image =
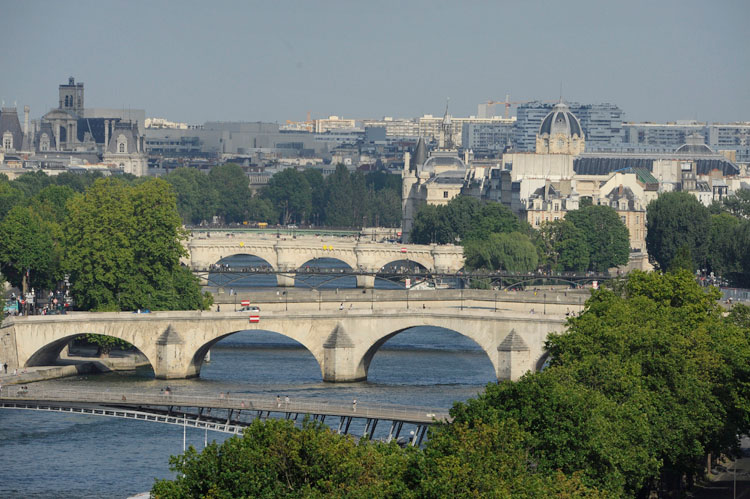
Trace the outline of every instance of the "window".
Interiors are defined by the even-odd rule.
[[[443,191],[443,198],[448,198],[448,191]]]
[[[13,138],[11,133],[10,132],[6,132],[3,136],[3,147],[6,151],[7,150],[13,149]]]
[[[620,217],[623,224],[627,223],[626,222],[626,217],[625,215],[621,215]]]
[[[124,153],[125,151],[125,143],[121,142],[119,144],[119,151],[120,153]]]

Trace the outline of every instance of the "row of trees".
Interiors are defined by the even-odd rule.
[[[738,286],[750,286],[750,190],[740,189],[735,195],[706,207],[690,194],[682,192],[665,193],[650,203],[647,209],[647,246],[649,254],[659,268],[682,267],[693,271],[697,269],[711,271]]]
[[[726,317],[717,301],[720,292],[715,288],[700,288],[690,272],[682,270],[667,274],[634,272],[610,289],[597,290],[587,302],[583,314],[568,321],[568,333],[551,335],[545,344],[550,356],[549,367],[538,373],[529,373],[517,382],[490,383],[479,397],[455,404],[451,411],[452,421],[432,426],[424,449],[406,448],[340,436],[320,424],[309,423],[297,430],[290,421],[255,421],[241,437],[234,437],[221,444],[211,444],[199,454],[194,448],[170,461],[177,478],[157,482],[152,491],[154,497],[301,497],[318,496],[383,497],[622,497],[677,496],[703,471],[707,455],[733,454],[737,449],[739,435],[748,433],[750,422],[750,308],[738,306]]]
[[[23,175],[12,182],[0,175],[0,207],[4,212],[0,221],[0,270],[11,284],[24,290],[55,289],[64,276],[69,276],[70,288],[78,307],[89,310],[182,309],[198,309],[206,307],[210,298],[201,295],[198,280],[178,260],[187,253],[181,242],[188,236],[182,229],[174,195],[169,184],[160,179],[138,179],[134,177],[102,178],[97,175],[64,174],[54,177],[36,173]]]
[[[339,165],[334,172],[326,178],[317,169],[307,169],[301,172],[291,168],[281,171],[272,177],[267,185],[254,196],[250,191],[249,180],[240,166],[231,163],[211,168],[208,176],[193,168],[178,168],[164,177],[174,188],[179,212],[185,224],[198,224],[203,221],[209,221],[215,216],[230,224],[249,220],[262,222],[286,224],[309,224],[342,227],[359,227],[363,225],[399,226],[401,221],[400,177],[381,172],[364,173],[356,172],[350,173],[344,165]]]
[[[522,221],[506,207],[498,203],[482,203],[474,198],[459,196],[443,206],[425,205],[417,212],[411,237],[413,242],[422,244],[437,243],[441,244],[460,243],[464,246],[467,268],[474,269],[521,271],[532,271],[542,267],[557,271],[584,271],[588,270],[605,271],[609,268],[627,263],[629,255],[629,238],[627,229],[613,209],[606,206],[587,206],[568,212],[565,219],[543,224],[538,231],[533,229],[526,221]]]

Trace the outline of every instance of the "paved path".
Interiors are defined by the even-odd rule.
[[[0,397],[0,401],[12,402],[54,403],[75,405],[82,404],[112,405],[133,407],[144,406],[159,406],[196,407],[303,414],[312,414],[330,416],[351,416],[359,418],[372,418],[382,420],[395,420],[412,423],[430,423],[434,420],[445,420],[450,416],[443,410],[415,407],[406,407],[394,405],[357,404],[347,403],[338,400],[330,401],[322,401],[318,399],[292,400],[287,402],[283,399],[278,403],[275,398],[260,397],[249,394],[229,394],[221,392],[216,394],[194,395],[167,394],[158,392],[152,393],[103,390],[99,391],[57,390],[52,391],[42,390],[32,385],[26,390],[16,385],[12,387],[4,387]]]

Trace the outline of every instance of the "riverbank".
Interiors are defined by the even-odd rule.
[[[17,371],[0,372],[0,385],[13,385],[24,384],[73,376],[84,374],[101,373],[116,371],[132,371],[142,366],[149,365],[147,359],[139,352],[126,352],[120,351],[114,352],[107,358],[95,357],[95,349],[89,349],[85,348],[77,348],[70,353],[63,351],[57,364],[52,366],[38,366],[25,368]]]

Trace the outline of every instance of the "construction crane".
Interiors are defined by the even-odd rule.
[[[515,106],[526,103],[535,102],[535,100],[517,101],[510,101],[510,97],[509,94],[506,94],[505,101],[499,101],[489,100],[484,104],[490,105],[503,104],[505,105],[504,118],[507,119],[509,118],[511,106]],[[558,102],[556,101],[540,101],[545,103]]]
[[[301,122],[290,120],[286,120],[286,125],[296,125],[312,133],[314,124],[311,118],[311,112],[307,110],[307,117],[306,121]]]

